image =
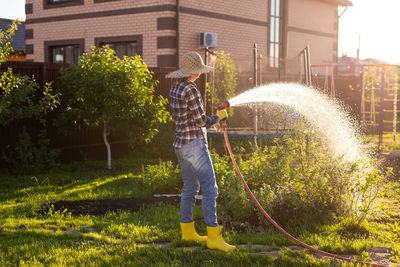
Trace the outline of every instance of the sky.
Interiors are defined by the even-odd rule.
[[[339,20],[339,56],[345,53],[349,56],[355,57],[357,53],[358,41],[358,36],[360,36],[360,59],[370,58],[374,58],[382,60],[388,63],[396,64],[400,62],[400,0],[350,0],[354,5],[348,8]]]
[[[346,54],[349,56],[355,57],[357,53],[358,41],[360,36],[360,59],[370,58],[374,58],[382,60],[388,63],[400,63],[400,0],[350,0],[354,5],[348,8],[339,19],[339,56]],[[25,20],[24,8],[25,4],[25,0],[0,0],[0,18],[5,18]],[[339,8],[339,12],[343,11],[343,8]]]

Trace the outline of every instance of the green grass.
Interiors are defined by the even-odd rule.
[[[381,152],[389,152],[395,150],[400,150],[400,134],[396,134],[396,139],[394,142],[393,138],[393,134],[389,133],[387,133],[382,136]],[[371,149],[376,150],[378,149],[379,139],[379,135],[377,134],[373,134],[375,135],[365,135],[364,137],[364,141],[369,144]]]
[[[105,170],[103,161],[91,161],[67,164],[34,177],[26,176],[12,176],[3,170],[0,174],[0,266],[148,266],[296,266],[331,266],[330,262],[313,259],[308,252],[296,252],[285,250],[276,260],[266,255],[254,255],[251,247],[231,253],[223,253],[207,250],[203,244],[198,250],[184,249],[189,243],[180,241],[179,216],[179,207],[167,204],[159,204],[134,213],[114,212],[101,216],[71,216],[67,210],[51,210],[45,215],[36,211],[44,205],[60,200],[75,200],[135,197],[144,197],[149,194],[141,179],[142,164],[156,164],[157,160],[127,158],[115,160],[113,171]],[[372,220],[362,225],[369,233],[368,237],[361,235],[343,235],[347,225],[340,219],[328,225],[316,224],[287,230],[296,237],[313,246],[333,253],[360,254],[370,247],[388,246],[385,238],[391,230],[386,223],[400,214],[400,205],[388,205],[400,200],[400,186],[397,181],[386,184],[385,197],[379,200],[385,204],[383,211],[376,210]],[[271,249],[275,249],[294,244],[266,223],[264,227],[256,227],[248,226],[248,231],[238,232],[233,229],[226,231],[223,237],[232,244],[265,244]],[[196,206],[193,214],[199,234],[205,234],[205,226],[202,220],[201,208]],[[139,244],[171,242],[171,247],[167,248],[146,247]],[[66,234],[65,231],[79,231],[79,234]]]

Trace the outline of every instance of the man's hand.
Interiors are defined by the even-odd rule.
[[[225,120],[227,119],[228,115],[226,111],[226,109],[221,109],[223,110],[218,110],[216,113],[217,116],[219,117],[220,121]]]

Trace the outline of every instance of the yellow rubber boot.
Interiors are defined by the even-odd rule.
[[[221,226],[213,227],[209,227],[207,226],[208,239],[206,244],[209,249],[214,249],[227,252],[232,251],[237,248],[234,246],[230,245],[225,242],[222,236],[222,231],[223,227]]]
[[[202,236],[198,235],[196,231],[194,226],[194,222],[190,222],[192,223],[181,223],[182,239],[183,240],[190,240],[201,241],[205,241],[207,240],[207,236]]]

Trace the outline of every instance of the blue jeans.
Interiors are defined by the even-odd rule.
[[[206,225],[214,227],[218,225],[216,211],[216,199],[218,195],[218,188],[216,182],[214,171],[209,153],[208,148],[204,140],[196,139],[178,149],[175,148],[175,152],[177,156],[182,174],[183,184],[183,190],[181,198],[181,223],[188,223],[193,222],[193,209],[195,202],[195,196],[199,193],[200,186],[202,190],[202,211]]]

